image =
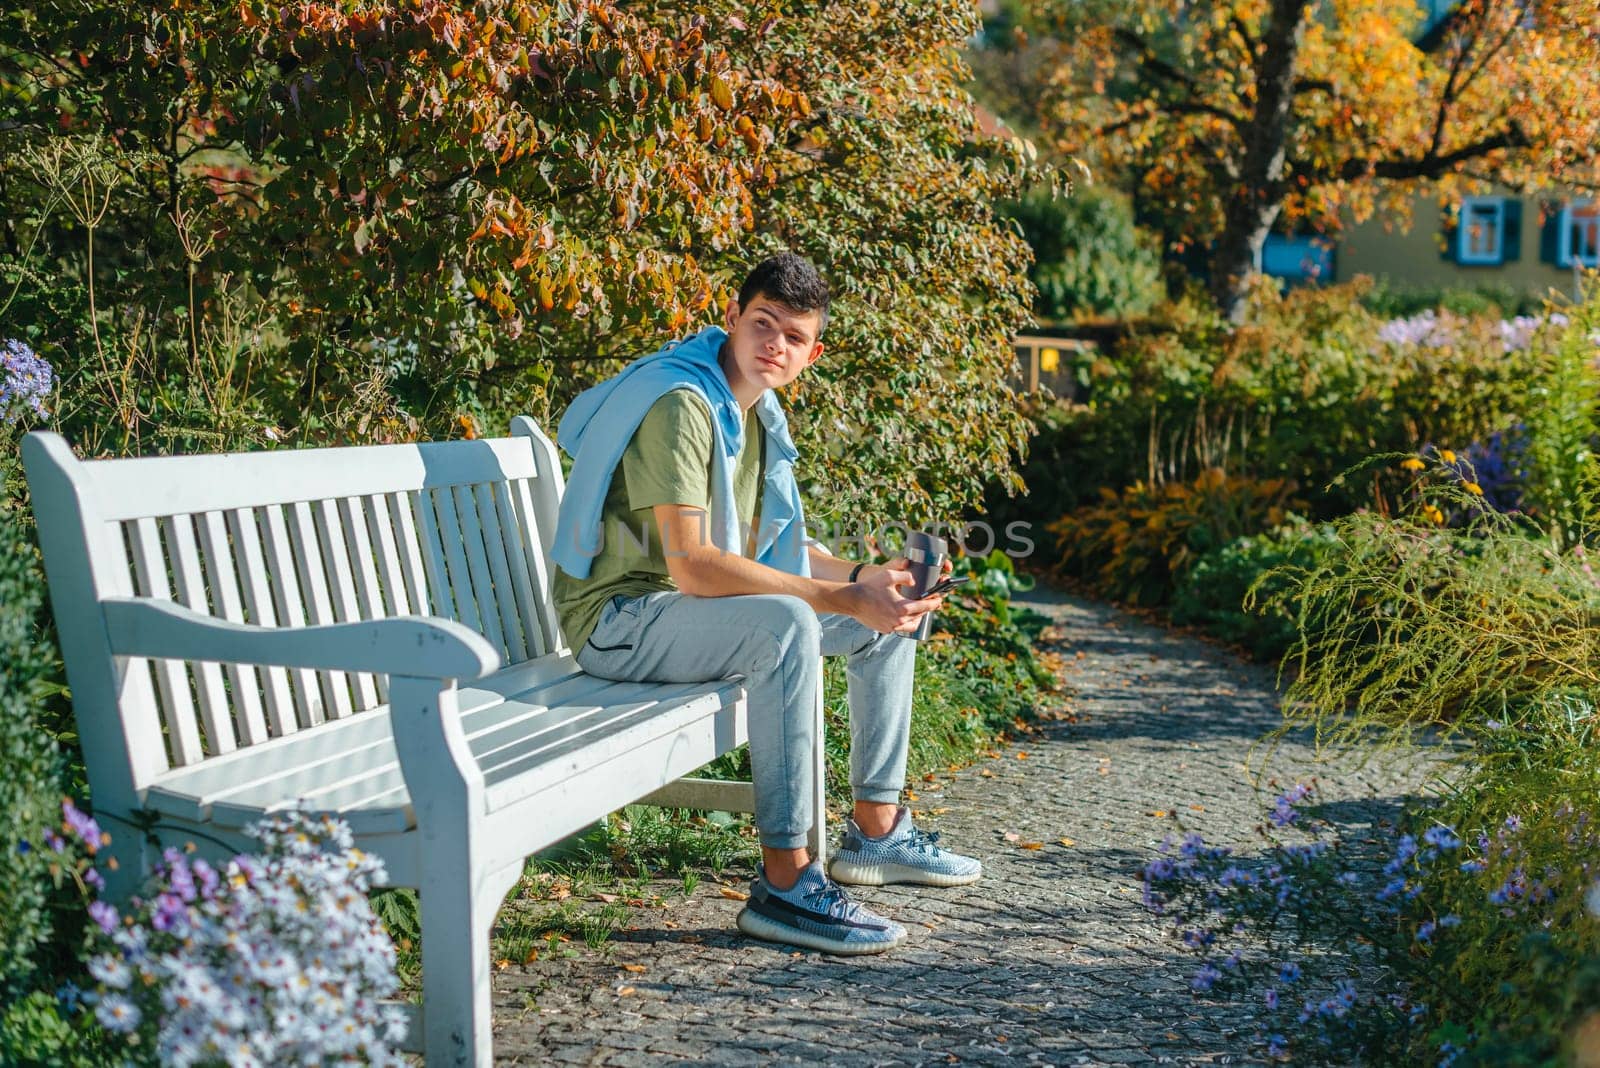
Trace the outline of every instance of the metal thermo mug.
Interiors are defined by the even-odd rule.
[[[913,576],[914,598],[920,598],[939,581],[947,551],[947,543],[941,538],[919,531],[908,533],[905,554],[909,562],[909,570]],[[931,631],[934,613],[924,614],[916,630],[909,635],[912,639],[920,641],[925,639]]]

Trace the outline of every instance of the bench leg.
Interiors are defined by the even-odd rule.
[[[506,893],[521,878],[521,864],[481,878],[474,887],[466,876],[467,870],[431,857],[419,891],[421,920],[424,1049],[427,1066],[490,1068],[492,1063],[491,1016],[491,927]]]
[[[819,663],[817,687],[814,710],[814,736],[812,796],[813,821],[810,845],[813,859],[821,863],[826,871],[827,857],[827,796],[826,777],[824,680],[825,658]]]

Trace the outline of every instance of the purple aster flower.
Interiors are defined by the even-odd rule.
[[[100,844],[101,830],[95,820],[77,808],[70,799],[64,799],[62,803],[63,818],[69,829],[92,850]]]
[[[1452,850],[1457,848],[1461,845],[1461,841],[1452,828],[1444,826],[1430,827],[1423,835],[1424,842],[1441,850]]]
[[[1281,1058],[1287,1056],[1288,1050],[1288,1043],[1286,1037],[1280,1034],[1269,1035],[1266,1052],[1267,1056],[1273,1058]]]
[[[1222,972],[1208,962],[1197,971],[1191,983],[1192,989],[1202,992],[1211,990],[1216,981],[1222,978]]]
[[[98,892],[103,892],[105,888],[105,882],[103,877],[96,868],[91,867],[84,871],[83,876],[84,882]]]
[[[1432,921],[1426,921],[1417,930],[1415,936],[1416,941],[1425,943],[1430,941],[1436,928],[1436,924]]]
[[[180,897],[170,893],[163,893],[158,896],[151,924],[156,930],[163,931],[181,930],[188,925],[188,907]]]
[[[1393,880],[1380,890],[1375,896],[1377,901],[1386,901],[1400,893],[1406,888],[1406,880],[1402,878],[1398,878]]]
[[[1264,998],[1264,1002],[1268,1010],[1272,1011],[1276,1011],[1279,1006],[1279,998],[1276,989],[1270,988],[1265,991]]]
[[[1283,962],[1278,971],[1278,978],[1284,985],[1291,985],[1301,977],[1301,968],[1296,962]]]
[[[88,904],[87,911],[91,919],[108,935],[116,930],[119,919],[117,911],[113,906],[105,902],[97,900]]]
[[[30,410],[36,415],[46,415],[45,401],[54,387],[54,373],[49,363],[32,351],[25,343],[15,340],[0,341],[0,422],[17,422],[24,410]]]

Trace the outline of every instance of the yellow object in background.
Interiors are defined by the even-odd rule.
[[[1039,368],[1042,373],[1054,372],[1058,369],[1059,361],[1059,352],[1056,348],[1048,347],[1041,349],[1039,357]]]

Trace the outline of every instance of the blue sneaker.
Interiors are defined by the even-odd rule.
[[[751,937],[842,955],[881,953],[903,942],[908,934],[904,927],[850,901],[843,889],[827,877],[819,863],[814,862],[803,871],[792,889],[778,890],[768,883],[760,867],[748,900],[736,919],[740,930]]]
[[[877,886],[893,883],[910,883],[943,887],[966,885],[977,881],[982,876],[982,865],[978,860],[953,853],[937,846],[938,832],[928,833],[914,827],[908,808],[901,806],[894,824],[888,833],[878,838],[866,836],[853,819],[847,819],[841,847],[830,859],[829,874],[840,883]]]

